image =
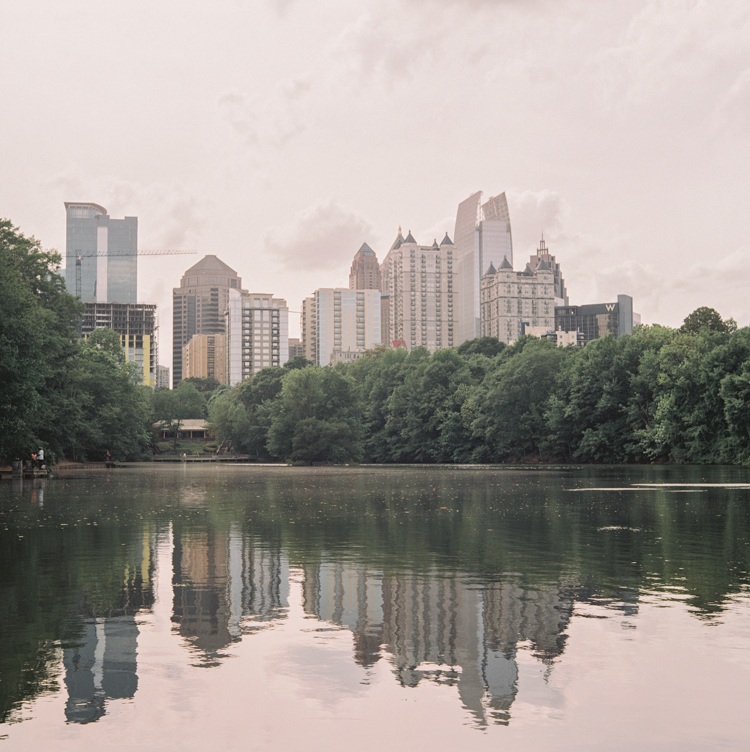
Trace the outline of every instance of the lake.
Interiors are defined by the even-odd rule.
[[[77,472],[45,481],[0,483],[0,744],[3,750],[155,749],[292,750],[665,750],[750,749],[750,728],[745,709],[750,679],[750,469],[725,467],[388,467],[310,468],[178,464]]]

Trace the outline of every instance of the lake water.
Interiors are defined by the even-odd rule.
[[[147,465],[41,481],[0,484],[0,746],[3,750],[206,750],[750,750],[750,726],[746,706],[750,677],[750,469],[662,467],[630,468],[295,468],[205,465]]]

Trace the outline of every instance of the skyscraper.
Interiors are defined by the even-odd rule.
[[[65,275],[66,287],[71,294],[76,295],[85,303],[112,303],[133,304],[137,303],[137,218],[111,219],[104,207],[93,203],[65,202],[67,218],[66,229],[66,266]]]
[[[436,239],[431,246],[420,246],[409,232],[405,239],[400,231],[382,264],[381,273],[383,296],[387,295],[388,304],[383,316],[387,316],[388,334],[387,342],[403,341],[409,350],[421,345],[433,352],[438,349],[460,343],[455,340],[454,323],[455,319],[454,302],[454,245],[446,233],[439,246]]]
[[[184,346],[188,344],[194,334],[225,334],[225,312],[229,299],[230,290],[241,291],[241,281],[236,272],[214,255],[208,255],[185,272],[178,288],[173,288],[173,387],[177,386],[183,377],[182,359]]]
[[[364,242],[354,257],[349,278],[349,289],[380,289],[380,270],[376,253]]]
[[[458,208],[454,236],[456,249],[458,300],[457,345],[481,335],[481,279],[492,263],[497,270],[505,258],[513,266],[513,251],[510,219],[505,192],[483,203],[481,190],[460,203]]]
[[[324,366],[341,359],[340,353],[365,352],[381,342],[381,293],[375,289],[355,290],[343,288],[320,288],[303,302],[303,308],[301,326],[306,357],[317,365]]]
[[[285,300],[268,294],[247,292],[232,289],[229,293],[229,300],[225,311],[226,333],[227,383],[233,386],[249,378],[264,368],[281,366],[289,360],[288,333],[288,308]]]

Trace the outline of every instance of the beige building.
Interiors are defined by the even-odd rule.
[[[176,387],[184,376],[182,360],[183,349],[195,334],[225,334],[225,312],[229,299],[230,290],[241,292],[241,281],[236,272],[214,255],[207,255],[184,273],[179,287],[173,289],[173,361],[172,365],[173,387]]]
[[[232,386],[246,380],[264,368],[281,366],[289,360],[288,308],[285,300],[268,294],[250,293],[230,289],[228,305],[225,310],[226,330],[226,365],[227,383]]]
[[[384,315],[388,320],[388,342],[403,341],[409,350],[424,345],[430,352],[458,344],[454,330],[457,308],[454,308],[454,246],[447,234],[439,245],[436,240],[431,246],[420,246],[409,232],[405,239],[400,231],[381,266],[381,280],[383,295],[387,297],[387,310]]]
[[[497,270],[491,265],[481,281],[481,335],[497,337],[502,342],[511,343],[528,330],[536,328],[546,331],[555,331],[555,296],[554,273],[542,258],[533,272],[529,264],[523,272],[515,272],[506,258]]]
[[[183,349],[183,379],[192,377],[203,378],[213,378],[222,384],[227,383],[226,376],[226,336],[222,334],[195,334]]]
[[[380,269],[376,254],[366,243],[363,243],[353,260],[349,278],[349,289],[375,289],[379,290],[381,285],[380,273]]]
[[[355,290],[344,288],[320,288],[303,301],[301,328],[305,350],[305,357],[317,365],[323,366],[342,359],[337,353],[368,350],[381,343],[381,295],[378,289]]]

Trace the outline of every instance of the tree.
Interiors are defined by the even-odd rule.
[[[61,451],[58,428],[65,429],[60,423],[66,412],[60,402],[59,396],[65,388],[71,361],[77,353],[73,324],[82,311],[82,305],[65,292],[63,279],[54,271],[61,261],[57,253],[43,251],[38,241],[26,237],[8,220],[0,220],[0,461],[7,462],[17,456],[26,456],[40,445],[44,446],[51,460]]]
[[[723,320],[721,316],[715,309],[703,306],[690,313],[684,320],[681,331],[689,333],[698,333],[701,329],[706,328],[712,331],[727,333],[737,330],[737,324],[733,319]]]
[[[273,402],[271,410],[272,423],[268,433],[268,450],[275,457],[304,463],[321,462],[341,463],[358,460],[361,455],[361,413],[354,380],[335,369],[329,368],[308,367],[291,371],[285,376],[279,398]]]
[[[189,378],[182,379],[178,385],[178,389],[182,383],[189,383],[194,385],[198,391],[208,399],[221,385],[219,381],[214,378],[188,377]]]

